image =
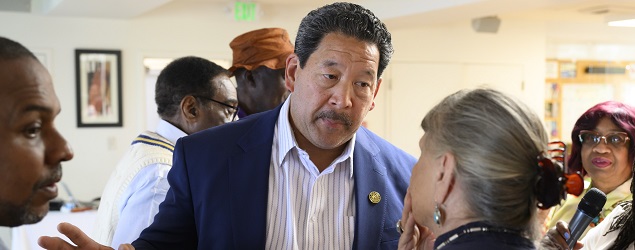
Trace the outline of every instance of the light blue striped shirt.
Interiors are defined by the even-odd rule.
[[[351,249],[354,235],[355,213],[353,167],[353,156],[355,136],[350,141],[342,154],[321,173],[309,158],[308,154],[298,146],[289,123],[289,97],[281,108],[280,114],[275,127],[270,167],[267,215],[267,249]]]

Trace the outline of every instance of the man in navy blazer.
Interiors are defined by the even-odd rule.
[[[356,4],[336,3],[313,10],[302,20],[296,39],[295,52],[286,59],[285,83],[291,94],[283,104],[275,109],[184,137],[176,143],[172,168],[167,178],[171,187],[152,225],[144,230],[132,245],[138,249],[390,249],[396,249],[399,237],[395,224],[400,218],[411,169],[416,159],[361,126],[363,119],[374,106],[374,100],[382,80],[381,76],[393,52],[390,35],[383,23],[368,10]],[[63,223],[59,229],[87,249],[96,249],[97,245],[76,234],[79,230]],[[54,248],[65,242],[42,236],[39,243],[46,248]],[[123,249],[132,249],[131,245],[124,245]]]
[[[174,154],[174,166],[168,177],[171,188],[153,225],[146,229],[133,244],[137,249],[145,249],[145,246],[159,245],[158,249],[214,249],[259,249],[265,246],[269,166],[274,127],[280,111],[280,107],[273,110],[250,116],[230,126],[223,126],[183,138],[177,143]],[[354,249],[391,249],[395,249],[399,237],[394,224],[400,217],[411,167],[414,159],[361,126],[356,133],[356,144],[353,156],[356,212],[355,223]],[[381,200],[375,204],[369,198],[369,194],[374,191],[381,195]]]

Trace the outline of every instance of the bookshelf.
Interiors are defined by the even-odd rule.
[[[577,72],[574,61],[548,59],[546,63],[545,100],[545,125],[551,140],[562,140],[562,113],[561,115],[562,98],[561,91],[563,82],[567,79],[571,79],[577,77]]]
[[[629,91],[624,91],[635,87],[635,62],[629,61],[607,61],[546,59],[545,98],[545,114],[544,121],[551,140],[570,140],[570,129],[575,121],[573,117],[577,117],[593,105],[601,101],[608,100],[622,101],[632,105],[626,95]],[[565,96],[570,100],[572,95],[582,100],[588,100],[588,103],[580,102],[573,103],[569,102],[563,104],[563,92],[567,92]],[[597,93],[598,98],[592,100],[584,93]],[[572,90],[583,90],[578,93]]]

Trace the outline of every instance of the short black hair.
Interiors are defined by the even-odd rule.
[[[377,77],[379,78],[388,64],[394,51],[391,42],[391,35],[387,30],[384,24],[369,10],[357,4],[341,2],[337,2],[317,9],[312,11],[301,21],[296,38],[295,45],[295,54],[298,56],[301,69],[305,66],[307,61],[310,56],[316,49],[324,36],[330,33],[340,33],[344,35],[353,37],[361,41],[372,43],[376,45],[380,53],[380,57]]]
[[[29,57],[37,60],[33,53],[21,44],[7,38],[0,36],[0,60],[6,60],[17,59],[23,57]]]
[[[229,76],[229,72],[224,68],[206,59],[193,56],[188,56],[177,59],[173,61],[164,68],[159,75],[155,87],[155,99],[157,106],[157,112],[161,118],[168,118],[172,117],[176,114],[182,99],[188,95],[213,96],[216,91],[216,87],[212,84],[212,80],[216,77],[222,75]]]

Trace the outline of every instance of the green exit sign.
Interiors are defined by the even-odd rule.
[[[257,14],[257,9],[258,5],[256,3],[252,2],[242,2],[236,1],[234,7],[234,19],[237,21],[252,21],[256,20]]]

